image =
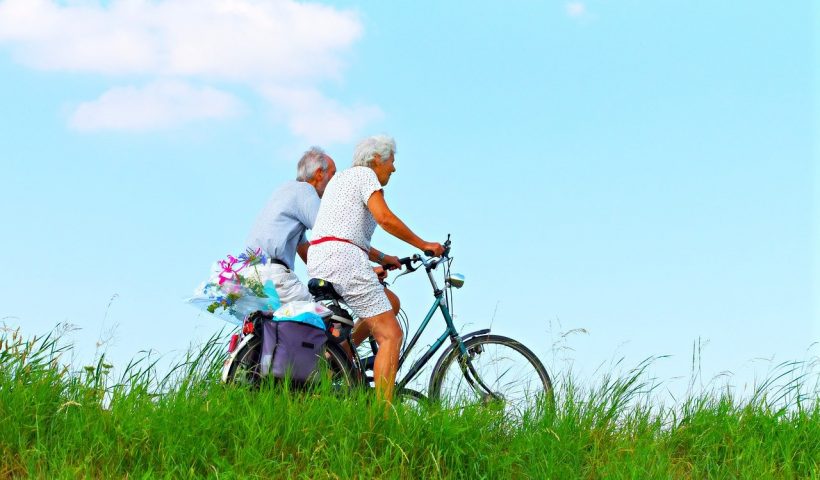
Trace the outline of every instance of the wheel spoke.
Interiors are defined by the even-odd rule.
[[[467,358],[461,359],[457,350],[452,351],[434,372],[430,390],[431,398],[452,406],[472,404],[495,405],[503,408],[504,415],[513,418],[520,418],[529,410],[536,408],[541,398],[552,399],[552,385],[546,370],[534,354],[521,344],[505,337],[488,335],[467,340],[466,346],[468,353]]]

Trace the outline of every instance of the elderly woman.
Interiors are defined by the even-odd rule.
[[[352,167],[335,175],[326,187],[313,230],[314,239],[308,252],[307,268],[310,276],[328,280],[360,318],[354,330],[353,341],[360,341],[370,333],[379,345],[374,367],[374,379],[379,397],[391,402],[398,363],[402,332],[390,302],[397,304],[398,300],[381,286],[378,274],[370,265],[370,260],[390,269],[402,267],[397,257],[384,254],[370,245],[371,238],[377,224],[390,234],[423,251],[430,251],[439,256],[445,251],[440,243],[425,241],[410,230],[387,206],[382,187],[386,186],[395,168],[395,141],[385,134],[364,139],[356,147]]]

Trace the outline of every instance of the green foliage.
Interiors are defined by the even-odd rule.
[[[208,312],[213,313],[219,308],[228,309],[232,305],[234,305],[241,295],[234,293],[230,293],[216,301],[215,301],[207,306],[206,309]],[[257,281],[254,285],[260,285]],[[257,291],[253,289],[254,293]]]
[[[59,364],[64,350],[53,337],[25,340],[15,332],[0,339],[0,477],[78,478],[390,478],[819,478],[820,466],[820,406],[816,389],[808,389],[805,371],[788,385],[794,402],[784,402],[781,388],[770,385],[773,400],[760,390],[748,401],[739,401],[726,392],[694,396],[669,409],[649,399],[655,384],[644,379],[647,362],[619,377],[605,377],[596,387],[584,390],[567,377],[561,380],[556,405],[538,405],[518,423],[509,423],[498,408],[476,406],[448,409],[433,405],[397,405],[386,408],[365,391],[342,396],[328,389],[297,393],[277,384],[254,390],[223,386],[217,381],[223,346],[216,338],[190,355],[161,380],[148,357],[132,361],[117,380],[103,358],[76,373]]]
[[[249,277],[246,281],[246,286],[252,291],[254,295],[260,298],[267,298],[267,294],[264,292],[264,288],[263,284],[259,281]],[[254,269],[257,267],[253,267]],[[257,275],[258,278],[258,272]]]

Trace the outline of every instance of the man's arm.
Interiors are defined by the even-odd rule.
[[[308,229],[313,229],[320,205],[320,199],[311,185],[310,191],[304,195],[298,205],[298,220]],[[297,245],[297,253],[304,263],[307,264],[307,252],[310,245],[306,237],[304,232],[303,232]]]
[[[310,245],[309,242],[304,242],[306,243],[302,243],[298,244],[296,249],[299,256],[302,259],[305,264],[307,263],[307,255],[308,249]]]
[[[310,190],[306,189],[300,196],[297,205],[297,219],[308,229],[313,229],[320,205],[320,199],[314,188],[306,183]]]

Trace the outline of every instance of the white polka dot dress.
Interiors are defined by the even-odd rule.
[[[391,310],[391,305],[368,259],[371,238],[377,224],[366,205],[372,193],[382,188],[374,171],[367,167],[352,167],[335,175],[326,187],[312,233],[313,240],[329,237],[334,237],[349,240],[353,244],[340,241],[328,241],[310,246],[307,267],[310,277],[328,280],[358,316],[368,318]]]

